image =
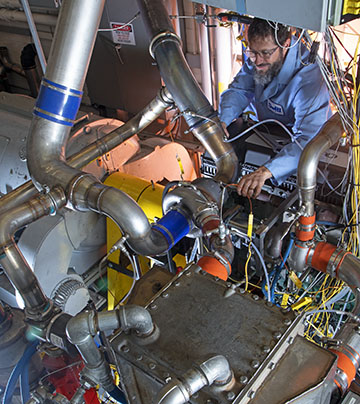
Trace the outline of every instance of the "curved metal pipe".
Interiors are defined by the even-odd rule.
[[[233,374],[227,359],[220,354],[209,359],[198,366],[193,368],[188,371],[178,380],[176,380],[164,386],[158,394],[154,402],[158,404],[184,404],[190,400],[191,396],[206,386],[210,386],[213,384],[225,385],[230,384],[233,378]]]
[[[169,107],[173,104],[170,94],[164,86],[152,101],[140,112],[122,126],[112,131],[102,138],[90,144],[80,151],[69,157],[67,161],[70,166],[80,169],[95,159],[108,152],[137,133],[143,130]],[[20,205],[36,195],[38,192],[31,180],[27,182],[0,198],[0,215],[6,211]]]
[[[150,52],[158,64],[161,75],[174,100],[194,134],[203,144],[215,161],[218,171],[216,178],[227,183],[236,180],[238,161],[236,155],[231,145],[222,141],[225,135],[214,111],[193,75],[186,61],[180,46],[180,41],[173,29],[165,7],[161,0],[136,0],[146,24],[147,29],[151,38]]]
[[[110,311],[98,313],[94,311],[80,313],[74,317],[67,323],[66,332],[69,341],[76,346],[85,362],[89,375],[107,391],[113,391],[114,385],[109,366],[106,362],[103,354],[97,347],[93,339],[98,331],[111,331],[120,328],[126,331],[131,330],[136,331],[139,337],[148,337],[154,330],[154,325],[150,314],[145,308],[133,305],[122,306],[118,309]]]
[[[174,207],[179,205],[183,209],[190,213],[192,221],[201,231],[204,236],[209,238],[210,249],[220,261],[224,258],[227,266],[232,263],[234,256],[234,248],[230,236],[222,235],[221,232],[219,211],[218,190],[219,184],[212,180],[206,179],[199,179],[194,181],[191,185],[185,184],[185,186],[180,183],[175,189],[164,196],[163,201],[163,210],[165,213]],[[231,272],[231,268],[229,267],[227,273]],[[210,184],[217,185],[214,187]]]
[[[321,155],[341,138],[344,131],[339,113],[336,113],[323,125],[319,132],[306,146],[301,154],[298,167],[297,178],[299,193],[300,208],[303,209],[303,215],[307,217],[313,216],[314,212],[314,199],[317,182],[316,181],[317,169]]]
[[[67,165],[65,161],[65,146],[81,100],[82,91],[99,24],[103,9],[105,0],[79,0],[75,1],[64,1],[61,8],[45,75],[36,105],[28,139],[28,166],[33,181],[38,188],[47,190],[58,184],[67,191],[68,184],[78,172]]]
[[[29,317],[35,316],[47,309],[49,303],[36,278],[16,244],[13,237],[16,231],[28,224],[46,215],[52,214],[65,205],[66,199],[64,194],[61,189],[56,189],[46,195],[39,195],[20,206],[9,210],[0,216],[0,247],[1,249],[0,262],[6,274],[13,285],[17,289],[24,301],[26,310]]]

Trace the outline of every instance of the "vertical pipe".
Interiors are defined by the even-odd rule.
[[[215,29],[215,60],[216,64],[217,86],[217,94],[218,100],[221,93],[227,88],[229,83],[232,78],[231,76],[232,72],[232,63],[231,30],[228,28],[217,26]]]
[[[28,139],[28,166],[34,183],[40,188],[48,189],[55,185],[61,185],[65,190],[72,178],[78,173],[65,164],[65,145],[76,116],[81,100],[83,87],[96,37],[98,27],[103,10],[105,0],[65,0],[62,4],[50,53],[48,66],[41,87],[39,96],[34,111],[34,115]]]
[[[210,103],[212,103],[213,96],[212,92],[211,71],[210,65],[209,44],[209,39],[208,28],[204,24],[200,24],[199,34],[200,54],[201,78],[201,84],[205,95]]]
[[[28,1],[29,0],[21,0],[21,3],[23,7],[28,23],[29,27],[37,52],[43,73],[44,75],[46,70],[47,65],[45,57],[37,30],[34,21]]]

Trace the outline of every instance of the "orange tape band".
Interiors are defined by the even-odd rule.
[[[204,256],[198,261],[197,265],[201,267],[204,271],[225,281],[228,279],[228,273],[226,268],[220,261],[213,257],[209,256]]]

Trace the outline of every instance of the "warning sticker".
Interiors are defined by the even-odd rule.
[[[112,32],[113,42],[119,44],[136,45],[134,32],[133,25],[131,24],[122,23],[118,22],[110,22],[110,25],[112,29],[117,29],[113,31]]]

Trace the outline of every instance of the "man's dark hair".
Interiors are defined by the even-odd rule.
[[[254,19],[249,26],[248,31],[248,40],[250,41],[255,38],[265,38],[271,36],[275,43],[279,43],[282,47],[287,39],[291,37],[291,32],[290,28],[279,23],[276,23],[271,21],[265,20],[258,18],[254,18]]]

